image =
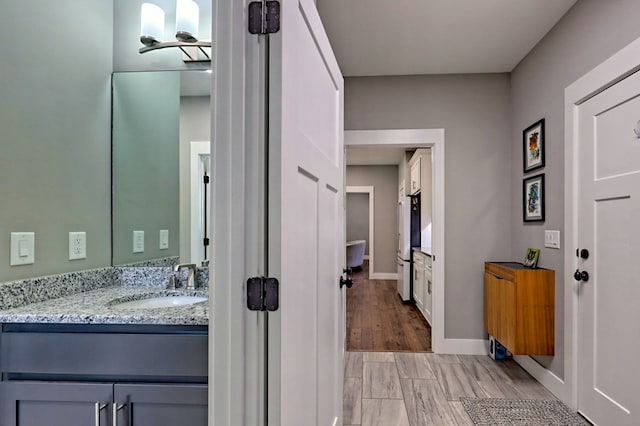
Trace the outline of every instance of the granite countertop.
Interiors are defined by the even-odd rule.
[[[415,251],[419,251],[430,257],[432,257],[432,248],[429,246],[423,246],[421,247],[413,247],[414,252]]]
[[[155,287],[143,286],[138,287],[124,286],[114,286],[78,293],[67,296],[5,310],[0,310],[0,323],[54,323],[77,324],[145,324],[168,325],[208,325],[208,302],[200,302],[194,304],[160,308],[128,309],[112,306],[116,303],[164,295],[169,297],[178,295],[201,296],[208,297],[208,289],[187,290],[183,289],[167,290],[162,287]]]

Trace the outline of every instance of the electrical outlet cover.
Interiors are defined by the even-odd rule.
[[[69,232],[69,260],[86,259],[86,232]]]

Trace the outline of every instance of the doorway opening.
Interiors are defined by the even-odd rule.
[[[210,259],[210,247],[211,243],[210,239],[211,201],[209,195],[209,189],[211,172],[210,141],[199,142],[193,141],[190,145],[190,250],[190,262],[198,265],[207,263]]]
[[[346,235],[347,251],[349,251],[349,244],[364,241],[364,248],[362,259],[357,259],[361,255],[356,252],[355,264],[350,264],[347,260],[347,267],[356,267],[367,270],[369,275],[373,275],[375,238],[374,227],[375,220],[374,195],[374,186],[346,186]],[[347,256],[349,259],[349,252]]]
[[[441,129],[431,130],[393,130],[345,131],[345,145],[347,149],[347,194],[350,185],[373,185],[376,193],[372,234],[374,240],[375,266],[370,263],[361,271],[356,271],[353,278],[356,284],[347,291],[346,315],[347,335],[347,351],[438,352],[438,337],[442,348],[444,320],[443,286],[444,276],[444,133]],[[428,222],[431,226],[421,232],[430,234],[428,238],[423,237],[429,246],[429,260],[434,260],[429,274],[418,272],[418,277],[432,276],[428,285],[420,286],[432,296],[433,304],[431,319],[433,329],[421,310],[416,307],[412,289],[403,295],[399,285],[404,277],[411,282],[415,276],[411,244],[407,243],[406,255],[400,246],[402,223],[402,201],[410,209],[412,197],[420,200],[421,194],[411,190],[410,167],[409,161],[416,150],[427,154],[429,164],[427,186],[422,193],[429,197],[429,202],[423,203],[429,206]],[[390,182],[385,194],[380,178],[385,173]],[[347,199],[347,228],[349,228],[350,204]],[[402,269],[399,262],[400,257],[407,257]],[[383,208],[388,208],[390,213],[386,218]],[[363,180],[367,174],[372,183]],[[431,197],[435,207],[431,210]],[[385,249],[384,243],[391,247]],[[362,171],[368,167],[368,173]],[[392,233],[387,236],[384,231]]]

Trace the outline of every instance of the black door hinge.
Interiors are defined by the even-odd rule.
[[[276,0],[271,1],[254,1],[249,4],[248,23],[248,29],[250,34],[270,34],[278,32],[280,28],[280,3]]]
[[[247,279],[247,306],[249,310],[256,311],[276,311],[279,307],[279,283],[276,278],[256,277]]]

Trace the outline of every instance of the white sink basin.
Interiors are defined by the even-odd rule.
[[[209,300],[207,297],[197,296],[160,296],[158,297],[153,297],[119,303],[113,305],[113,308],[132,309],[140,309],[163,308],[188,305]]]

